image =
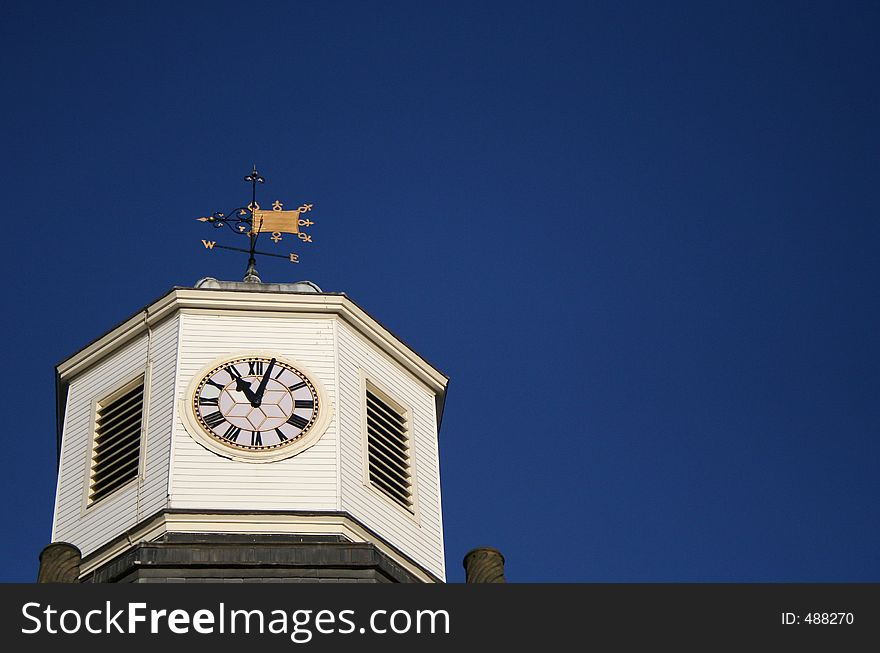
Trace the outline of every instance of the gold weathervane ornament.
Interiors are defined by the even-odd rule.
[[[304,243],[312,243],[312,236],[301,229],[316,224],[304,215],[313,210],[313,204],[303,204],[295,210],[284,210],[282,202],[277,199],[272,205],[272,210],[262,210],[256,199],[256,184],[266,182],[254,166],[253,171],[244,179],[252,184],[252,198],[247,207],[239,207],[227,213],[217,212],[210,216],[197,218],[198,221],[210,223],[215,228],[229,227],[235,234],[248,236],[250,247],[246,249],[217,244],[214,240],[201,239],[203,246],[209,250],[217,248],[249,253],[248,266],[243,281],[259,283],[260,279],[256,269],[256,255],[284,258],[293,263],[299,263],[299,253],[290,253],[286,255],[256,251],[256,243],[261,233],[271,233],[270,239],[277,245],[283,238],[282,234],[292,234]]]
[[[272,233],[271,239],[276,243],[282,240],[282,233],[294,234],[301,240],[305,242],[312,242],[311,236],[299,230],[300,226],[310,226],[314,224],[310,219],[300,219],[299,216],[312,210],[313,204],[304,204],[297,209],[292,211],[282,210],[283,204],[277,200],[273,203],[271,211],[261,210],[258,203],[248,207],[252,213],[252,222],[255,226],[253,230],[258,233]]]

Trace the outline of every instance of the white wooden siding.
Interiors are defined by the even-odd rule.
[[[337,331],[339,359],[339,401],[342,501],[342,508],[441,579],[445,580],[444,552],[440,500],[439,464],[434,395],[420,382],[382,354],[343,322],[338,322]],[[366,483],[364,469],[365,464],[363,426],[364,402],[361,374],[375,383],[408,409],[412,429],[417,519],[407,514]]]
[[[144,462],[144,477],[137,517],[137,522],[167,506],[171,445],[171,435],[173,428],[175,413],[173,390],[176,379],[178,349],[179,318],[175,316],[161,323],[152,333],[151,354],[150,385],[148,399],[146,456]]]
[[[68,393],[53,525],[53,541],[65,541],[76,545],[86,555],[133,526],[141,519],[164,506],[167,498],[168,460],[172,406],[169,397],[173,388],[177,338],[177,318],[170,318],[154,327],[151,334],[142,334],[73,380]],[[113,494],[84,509],[85,492],[89,477],[94,401],[103,398],[141,370],[146,371],[148,383],[148,404],[145,411],[147,431],[142,444],[143,462],[137,479]]]
[[[325,433],[314,446],[291,458],[267,464],[240,462],[224,458],[207,450],[187,433],[179,415],[175,418],[170,506],[177,509],[224,510],[339,510],[336,417],[330,423]],[[333,317],[302,316],[290,314],[183,312],[181,316],[181,341],[176,398],[178,408],[191,380],[204,366],[221,356],[233,356],[237,351],[260,350],[275,352],[298,363],[323,386],[335,415],[336,396],[334,366]]]

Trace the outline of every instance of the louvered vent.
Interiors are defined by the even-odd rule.
[[[110,494],[137,477],[140,453],[141,428],[144,393],[144,379],[141,377],[115,394],[110,398],[98,404],[95,425],[95,434],[91,468],[89,502],[93,503]]]
[[[369,478],[372,485],[408,511],[413,512],[413,506],[410,445],[405,416],[368,388],[366,393],[367,405],[368,465]]]

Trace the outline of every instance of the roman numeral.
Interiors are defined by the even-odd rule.
[[[219,389],[222,390],[226,387],[216,382],[211,379],[210,379],[206,381],[207,384]]]
[[[216,411],[203,417],[206,424],[213,428],[225,421],[223,414],[219,411]]]
[[[241,374],[234,365],[230,365],[227,370],[230,375],[232,382],[239,378],[241,378]]]
[[[294,413],[287,419],[287,423],[291,424],[301,430],[308,424],[308,420]]]
[[[263,369],[264,365],[263,361],[248,361],[249,371],[249,375],[261,375],[265,372]]]
[[[263,444],[261,438],[261,433],[258,431],[252,431],[251,438],[251,445],[254,446]]]
[[[288,441],[288,437],[278,428],[276,428],[275,431],[278,437],[280,442]]]
[[[306,386],[306,382],[301,382],[287,388],[291,391],[295,391]]]
[[[310,399],[308,400],[295,400],[295,408],[303,408],[314,409],[314,400]]]
[[[284,373],[285,369],[282,367],[280,367],[278,372],[275,376],[274,379],[278,380],[280,376]]]
[[[211,397],[199,396],[199,405],[204,406],[218,406],[219,397]]]
[[[235,442],[237,438],[241,431],[240,428],[230,424],[229,428],[225,431],[222,437],[225,439]]]

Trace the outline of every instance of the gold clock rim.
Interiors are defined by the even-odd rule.
[[[190,406],[197,423],[208,436],[221,445],[237,451],[258,452],[275,452],[291,446],[299,442],[310,432],[317,422],[322,407],[319,395],[313,383],[306,373],[284,360],[275,357],[276,364],[280,364],[294,373],[305,382],[314,402],[314,406],[311,419],[296,437],[279,444],[265,446],[243,445],[231,442],[219,436],[204,422],[197,403],[197,399],[208,379],[221,369],[240,362],[257,361],[270,362],[272,357],[261,354],[257,355],[250,354],[227,359],[213,367],[207,372],[201,375],[190,398]]]

